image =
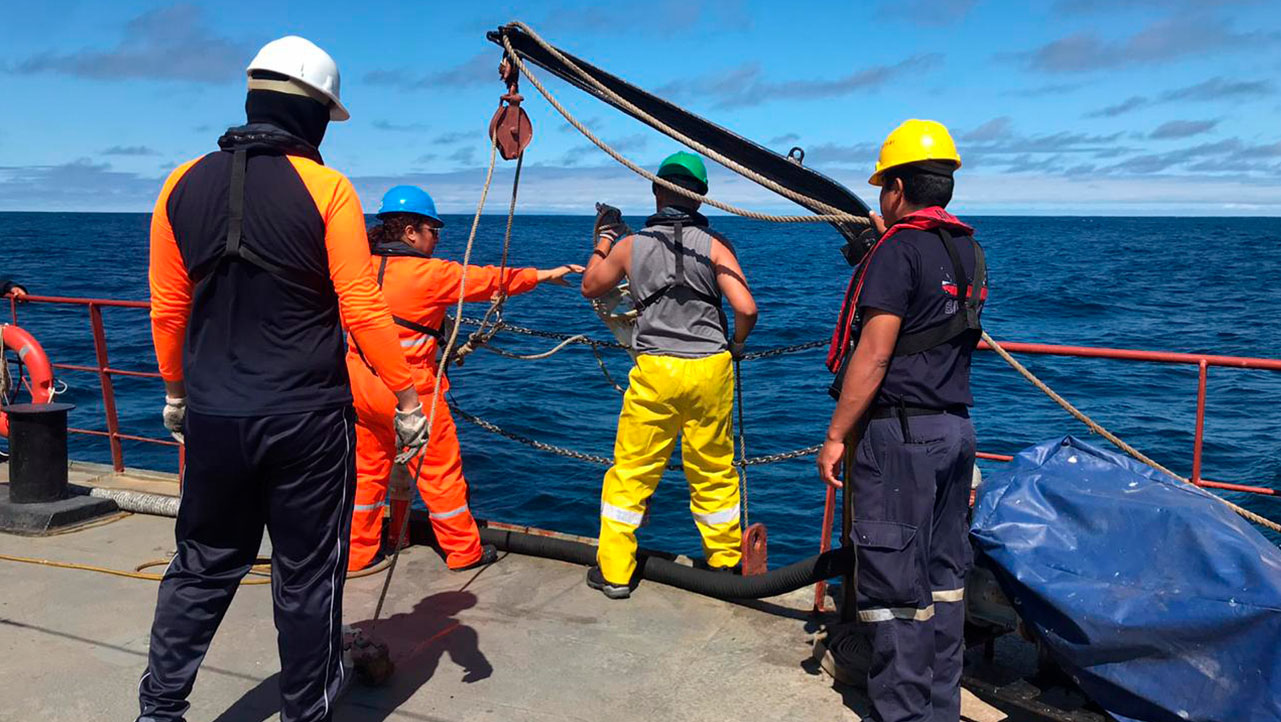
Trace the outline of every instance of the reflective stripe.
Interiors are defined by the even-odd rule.
[[[431,519],[442,520],[451,518],[459,515],[469,510],[468,504],[465,504],[460,507],[446,512],[436,513],[429,513],[429,518]]]
[[[734,507],[717,512],[705,514],[692,513],[695,520],[707,526],[715,526],[733,523],[739,521],[741,514],[741,508],[735,505]]]
[[[644,517],[643,512],[626,510],[603,501],[601,503],[601,517],[626,524],[633,527],[639,527]]]
[[[958,589],[940,590],[936,590],[932,592],[932,600],[935,602],[958,602],[963,601],[964,593],[964,588],[956,588]]]
[[[380,509],[387,505],[387,501],[380,501],[380,502],[369,504],[358,504],[353,506],[353,511],[358,512],[370,511]]]
[[[25,360],[26,356],[34,350],[30,345],[25,345],[19,349],[18,354],[20,360]]]
[[[923,609],[907,608],[875,608],[858,611],[858,617],[860,621],[872,623],[890,621],[897,619],[909,621],[927,621],[933,618],[935,612],[934,605],[932,604]]]
[[[404,348],[412,348],[424,342],[428,338],[425,336],[417,336],[410,339],[402,339],[399,344]]]

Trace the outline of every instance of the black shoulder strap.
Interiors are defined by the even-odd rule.
[[[687,283],[684,272],[685,260],[685,247],[683,243],[683,226],[682,222],[676,222],[673,229],[674,235],[673,249],[675,254],[674,263],[674,275],[672,281],[659,288],[635,304],[637,311],[642,312],[648,307],[678,287],[685,289],[697,298],[713,306],[719,306],[721,299],[694,288]]]
[[[645,309],[652,305],[672,290],[682,277],[683,269],[682,225],[678,222],[674,225],[675,265],[676,270],[673,279],[634,304],[637,311],[643,313]],[[659,243],[663,244],[664,240],[661,233],[655,232]]]
[[[979,243],[972,238],[975,257],[975,268],[972,298],[968,299],[965,307],[970,325],[976,329],[981,329],[980,316],[987,294],[987,275],[984,251]]]
[[[189,275],[196,282],[204,280],[222,262],[229,259],[240,259],[285,280],[307,286],[324,286],[325,279],[317,279],[312,274],[287,268],[266,259],[242,243],[244,214],[245,186],[247,167],[247,149],[238,149],[233,152],[228,202],[228,226],[223,249],[219,254],[193,269]]]
[[[986,270],[981,248],[976,241],[973,242],[975,253],[975,274],[972,294],[968,279],[951,234],[946,229],[938,228],[937,233],[949,256],[957,289],[957,312],[947,321],[917,332],[900,336],[895,347],[894,356],[903,356],[918,353],[946,343],[967,332],[975,332],[973,341],[977,342],[981,330],[980,317],[983,301],[982,292],[986,287]]]
[[[221,258],[240,258],[273,274],[296,280],[298,275],[277,264],[267,261],[249,247],[242,244],[246,171],[247,167],[247,152],[244,148],[234,151],[233,157],[229,197],[229,214],[228,231],[224,248]]]
[[[393,314],[392,316],[393,322],[397,325],[428,336],[434,338],[438,341],[443,340],[443,334],[442,329],[428,326],[411,321]],[[383,287],[385,273],[388,262],[388,256],[382,256],[380,262],[376,280],[379,287]]]
[[[243,225],[244,197],[245,181],[247,162],[247,152],[244,148],[234,151],[231,172],[231,176],[229,192],[229,215],[228,228],[223,255],[240,256],[241,241]]]

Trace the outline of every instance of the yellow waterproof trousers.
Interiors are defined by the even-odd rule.
[[[682,459],[691,499],[690,508],[703,541],[704,554],[710,566],[723,569],[737,565],[741,558],[740,500],[739,479],[735,468],[732,419],[734,372],[729,352],[695,359],[640,354],[631,373],[618,424],[613,465],[604,478],[601,505],[601,526],[597,559],[604,578],[612,584],[628,585],[636,566],[636,530],[643,522],[648,500],[655,491],[680,435],[683,440]]]

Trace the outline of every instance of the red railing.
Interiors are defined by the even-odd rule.
[[[1201,477],[1208,371],[1211,366],[1274,371],[1281,371],[1281,359],[1273,359],[1119,349],[1009,342],[1002,345],[1010,353],[1192,365],[1199,366],[1196,415],[1191,480],[1199,486],[1264,495],[1276,496],[1280,493],[1272,488],[1207,480]],[[53,363],[55,369],[92,373],[99,376],[107,430],[69,428],[69,432],[105,437],[109,440],[113,465],[119,472],[125,469],[122,439],[178,447],[177,442],[166,438],[148,437],[124,433],[120,430],[112,378],[118,376],[161,379],[160,373],[117,369],[110,366],[102,308],[122,308],[149,310],[149,302],[45,296],[27,296],[21,302],[10,300],[14,324],[18,323],[18,308],[23,303],[65,304],[85,307],[88,312],[96,360],[95,366]],[[823,545],[825,551],[829,544],[835,494],[829,493],[825,513]],[[1012,461],[1013,456],[980,452],[978,458],[1004,462]],[[980,350],[990,350],[986,344],[980,344]]]
[[[43,303],[82,306],[87,309],[94,347],[96,365],[88,366],[53,362],[52,367],[56,369],[97,374],[100,383],[107,430],[68,427],[68,431],[72,433],[104,437],[109,441],[113,468],[117,471],[125,471],[124,449],[121,442],[127,440],[179,448],[181,466],[182,449],[180,445],[172,439],[142,436],[121,432],[116,404],[113,376],[122,376],[161,379],[159,372],[144,372],[113,368],[110,364],[102,312],[102,308],[124,308],[149,310],[150,304],[144,301],[130,301],[44,296],[27,296],[21,302],[11,299],[11,312],[14,323],[18,325],[18,309],[21,303]]]
[[[1012,354],[1043,355],[1080,358],[1098,358],[1114,360],[1193,365],[1198,366],[1197,409],[1195,423],[1192,469],[1190,479],[1197,486],[1277,497],[1281,492],[1273,488],[1207,480],[1201,477],[1208,370],[1212,366],[1273,371],[1281,371],[1281,359],[1272,359],[1090,347],[1008,342],[1000,345]],[[837,497],[835,488],[829,487],[826,492],[823,526],[821,530],[820,551],[824,552],[830,549]],[[1014,461],[1011,455],[978,452],[977,457],[984,460],[1007,462]],[[826,583],[818,583],[815,590],[815,609],[822,609]],[[979,345],[980,350],[991,351],[990,346],[984,342]]]

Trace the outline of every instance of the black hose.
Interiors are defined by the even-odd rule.
[[[637,573],[642,578],[719,599],[757,599],[780,595],[843,574],[849,568],[850,556],[848,549],[838,548],[760,575],[740,576],[691,567],[644,551],[639,551]],[[513,531],[483,528],[480,532],[482,542],[495,545],[500,551],[554,559],[582,565],[593,565],[596,560],[596,547],[583,543]]]

